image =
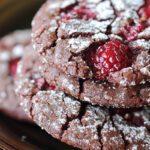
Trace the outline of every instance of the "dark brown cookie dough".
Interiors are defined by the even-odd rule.
[[[68,144],[82,149],[89,150],[103,150],[101,149],[110,150],[116,149],[123,150],[131,149],[142,150],[146,150],[150,149],[150,135],[149,131],[150,127],[149,116],[150,114],[149,107],[146,107],[138,109],[116,109],[104,108],[96,106],[93,106],[87,103],[82,102],[58,90],[50,85],[47,84],[43,77],[39,74],[40,67],[38,58],[36,54],[30,50],[26,52],[22,60],[19,64],[15,83],[16,85],[16,92],[24,109],[29,116],[40,126],[44,129],[50,134],[54,137]]]
[[[49,66],[43,63],[42,67],[39,68],[46,79],[47,82],[54,86],[58,87],[58,89],[63,91],[68,94],[73,96],[74,97],[83,101],[87,102],[101,106],[109,106],[113,107],[120,108],[140,107],[145,105],[149,105],[150,101],[150,97],[149,93],[150,89],[150,85],[149,83],[145,84],[139,84],[135,86],[127,87],[120,86],[111,84],[112,83],[104,82],[99,82],[91,80],[81,80],[80,78],[76,78],[72,76],[66,74],[62,72],[54,67]]]
[[[14,90],[14,79],[16,67],[19,60],[23,55],[25,48],[30,42],[30,37],[31,31],[29,30],[26,30],[22,31],[16,31],[0,39],[0,84],[1,82],[0,91],[0,111],[1,111],[14,118],[20,120],[29,121],[29,119],[25,114],[23,110],[20,106],[15,93]]]
[[[121,0],[117,1],[113,0],[96,1],[86,0],[55,0],[57,1],[52,0],[46,2],[39,11],[35,17],[32,24],[33,29],[32,36],[34,49],[39,53],[42,61],[41,67],[44,76],[47,81],[68,94],[85,101],[102,106],[125,107],[140,107],[144,105],[149,105],[150,75],[149,68],[150,70],[150,56],[149,52],[150,48],[150,35],[149,18],[141,22],[142,18],[139,13],[139,10],[146,5],[147,1],[141,0],[136,0],[132,2]],[[87,57],[94,49],[117,40],[127,47],[132,54],[132,63],[127,67],[115,72],[111,72],[107,75],[105,80],[98,79],[96,76],[92,66],[91,66]],[[83,14],[78,10],[81,16],[76,16],[71,17],[72,10],[77,9],[78,6],[86,6],[91,14],[88,14],[91,19],[81,18]],[[126,26],[127,24],[131,30],[136,30],[136,35],[133,39],[129,39],[133,33],[130,34],[122,31]],[[64,15],[67,14],[66,19],[64,22]]]

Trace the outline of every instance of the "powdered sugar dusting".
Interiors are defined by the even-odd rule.
[[[130,41],[130,45],[129,43],[131,49],[135,49],[140,48],[144,50],[149,50],[150,48],[150,40],[148,41],[144,39],[138,39],[138,40],[131,42]]]
[[[114,11],[111,5],[110,1],[106,0],[108,1],[104,1],[98,4],[96,8],[97,13],[98,11],[97,18],[98,20],[105,19],[112,19],[116,16],[114,16]]]
[[[144,4],[144,0],[136,0],[132,1],[128,0],[112,0],[113,5],[114,5],[118,12],[119,11],[123,11],[127,9],[130,9],[137,10]]]
[[[60,29],[61,31],[61,29],[65,31],[66,34],[71,35],[76,33],[95,34],[101,32],[106,32],[107,28],[111,23],[112,22],[111,20],[103,21],[100,22],[95,20],[90,21],[86,21],[82,20],[73,19],[71,20],[70,20],[65,23],[61,23],[59,31]]]
[[[139,146],[138,143],[141,142],[142,142],[141,147],[149,149],[150,147],[150,143],[149,138],[150,140],[150,133],[149,135],[148,131],[145,127],[141,127],[129,126],[125,123],[127,122],[123,120],[124,119],[117,115],[115,116],[114,117],[114,122],[118,129],[122,131],[124,135],[126,140],[130,142],[128,143],[136,143],[135,145]]]
[[[138,38],[145,38],[150,39],[150,27],[147,27],[144,31],[138,34]]]
[[[78,53],[81,52],[90,46],[91,42],[92,41],[88,39],[90,38],[84,38],[80,37],[76,39],[73,39],[75,38],[69,39],[68,43],[69,43],[72,50],[72,52]]]

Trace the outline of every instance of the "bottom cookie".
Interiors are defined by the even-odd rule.
[[[26,52],[22,60],[19,64],[17,71],[16,82],[16,92],[25,111],[30,117],[33,120],[42,128],[46,130],[50,134],[54,137],[72,146],[87,150],[123,150],[127,149],[132,150],[146,150],[150,149],[150,108],[148,107],[141,108],[135,109],[116,109],[104,108],[96,106],[93,106],[87,103],[82,102],[68,95],[63,92],[57,90],[57,86],[56,88],[47,84],[45,80],[41,75],[39,69],[39,60],[37,60],[37,57],[32,50]]]

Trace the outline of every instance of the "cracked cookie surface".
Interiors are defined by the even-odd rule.
[[[150,17],[147,13],[145,19],[141,13],[144,10],[148,10],[147,5],[149,5],[149,0],[136,0],[133,2],[126,0],[101,0],[97,1],[83,0],[58,0],[54,1],[52,0],[46,2],[38,12],[32,23],[32,31],[33,47],[40,55],[42,62],[41,66],[42,66],[44,76],[48,82],[53,80],[54,86],[57,86],[58,83],[55,78],[50,75],[51,71],[51,68],[55,68],[65,76],[67,77],[60,82],[58,88],[63,91],[75,97],[88,102],[102,106],[125,107],[138,107],[149,104],[149,95],[150,86],[149,82],[150,78],[149,68],[150,58],[149,52],[150,48]],[[96,50],[95,56],[91,58],[92,62],[87,59],[87,55]],[[74,79],[73,84],[69,84],[68,78]],[[70,87],[66,91],[65,82]],[[110,49],[115,49],[115,53],[112,53]],[[120,44],[116,47],[116,42],[115,41]],[[133,62],[130,63],[126,62],[129,60]],[[128,51],[127,56],[124,51]],[[58,76],[57,72],[55,76]]]
[[[0,91],[0,110],[10,116],[16,119],[20,120],[29,121],[29,119],[25,114],[21,107],[20,106],[14,91],[14,79],[18,62],[21,58],[22,57],[27,45],[29,45],[31,37],[30,38],[31,31],[29,30],[19,30],[7,35],[0,39],[0,84],[1,82]]]
[[[57,87],[53,87],[47,83],[43,77],[40,73],[40,61],[35,52],[31,50],[27,50],[22,60],[18,66],[16,79],[15,83],[16,87],[16,92],[25,111],[29,116],[33,120],[42,128],[46,130],[50,134],[54,137],[72,146],[87,150],[91,149],[96,150],[108,150],[117,149],[124,150],[133,149],[142,150],[140,149],[147,150],[150,148],[150,135],[149,131],[150,127],[150,108],[148,107],[139,108],[131,109],[119,109],[105,108],[97,106],[92,106],[91,104],[83,102],[72,97],[61,91],[57,90]]]

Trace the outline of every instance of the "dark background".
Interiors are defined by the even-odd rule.
[[[16,29],[29,28],[31,27],[31,21],[33,17],[39,8],[45,1],[46,0],[0,0],[0,36],[2,36],[9,32],[10,32]]]

